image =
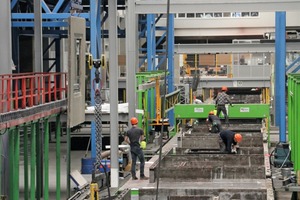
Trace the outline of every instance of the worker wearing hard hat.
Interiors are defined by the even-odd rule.
[[[229,97],[226,93],[228,90],[228,88],[224,86],[220,89],[223,90],[219,93],[218,94],[215,101],[216,101],[217,112],[217,116],[219,117],[221,110],[225,118],[225,122],[229,127],[229,121],[226,108],[225,106],[226,104],[230,104],[232,107],[232,105],[231,101]]]
[[[224,130],[220,132],[220,150],[221,152],[230,153],[237,153],[237,148],[236,150],[238,143],[240,143],[242,140],[242,135],[238,133],[234,133],[233,131],[229,130]]]
[[[208,116],[206,120],[206,122],[210,132],[213,133],[218,133],[222,131],[221,122],[219,118],[219,117],[214,114],[214,111],[210,111]]]
[[[144,141],[144,132],[141,128],[137,127],[138,121],[138,119],[134,117],[132,117],[131,120],[132,128],[128,130],[125,136],[124,140],[130,145],[131,151],[132,161],[131,172],[132,176],[132,180],[136,180],[138,179],[136,175],[136,165],[137,157],[140,161],[140,180],[148,180],[149,178],[145,176],[144,171],[145,161],[144,154],[142,149],[145,145]]]

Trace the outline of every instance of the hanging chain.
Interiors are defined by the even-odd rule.
[[[101,107],[102,103],[101,95],[100,72],[101,61],[100,60],[96,60],[93,62],[95,69],[96,67],[94,83],[95,82],[96,83],[96,87],[94,87],[95,93],[95,108],[94,112],[95,120],[95,128],[96,134],[95,132],[96,138],[95,136],[96,148],[96,157],[95,168],[99,168],[97,167],[100,166],[101,162],[102,140],[102,111]]]

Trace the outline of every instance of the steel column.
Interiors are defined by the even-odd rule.
[[[42,5],[41,0],[36,0],[34,3],[34,71],[37,72],[43,72],[43,63],[42,44]]]
[[[146,34],[147,40],[147,71],[151,71],[156,70],[155,67],[156,67],[155,64],[156,47],[155,26],[155,15],[153,14],[148,14],[147,17],[147,36]]]
[[[14,134],[14,170],[14,175],[15,177],[13,178],[14,182],[15,180],[13,189],[14,193],[13,199],[19,200],[20,199],[19,196],[19,169],[20,151],[20,134],[18,125],[15,129]]]
[[[147,21],[146,19],[147,31],[146,39],[147,43],[147,71],[152,71],[157,70],[156,67],[156,59],[155,61],[156,55],[156,38],[155,34],[156,32],[155,15],[153,14],[147,14]],[[144,92],[148,94],[144,96],[147,96],[147,102],[155,99],[154,93],[150,91],[153,91],[154,90],[151,89],[151,90]],[[151,110],[154,111],[154,110],[150,108],[154,108],[155,105],[147,104],[147,111]],[[148,141],[148,137],[147,130],[148,132],[148,127],[145,127],[147,141]],[[154,115],[155,114],[151,115],[150,119],[154,119]],[[144,113],[147,115],[148,112]],[[152,93],[153,95],[150,94]]]
[[[43,186],[42,181],[43,177],[42,176],[42,139],[40,129],[40,120],[37,120],[36,127],[36,184],[36,199],[39,200],[41,199],[42,195],[42,190]]]
[[[27,200],[29,199],[29,176],[28,159],[28,129],[27,124],[25,124],[23,129],[24,141],[23,149],[24,153],[24,199]]]
[[[119,139],[118,134],[119,136],[118,125],[118,79],[119,75],[118,56],[118,50],[117,25],[117,0],[111,0],[108,2],[109,8],[108,7],[109,18],[109,55],[110,77],[109,81],[110,95],[110,134],[111,156],[111,188],[119,188],[119,176],[118,149]]]
[[[0,134],[0,156],[1,154],[0,159],[0,174],[2,178],[2,162],[3,164],[2,159],[2,151],[3,145],[2,138],[2,134]],[[0,180],[0,195],[2,195],[2,188],[3,182],[2,184],[3,180],[1,178]]]
[[[144,92],[144,100],[141,101],[143,101],[144,115],[144,121],[149,122],[149,109],[151,108],[149,104],[150,100],[149,95],[151,91],[152,90]],[[149,135],[149,126],[148,124],[150,123],[144,123],[144,131],[146,136],[146,140],[148,143]]]
[[[50,136],[49,127],[48,119],[47,117],[44,121],[44,196],[44,200],[49,200],[49,134]]]
[[[66,176],[67,180],[66,179],[67,183],[67,196],[69,199],[70,195],[70,186],[71,188],[70,182],[71,178],[70,180],[71,166],[71,128],[69,127],[67,127],[67,161],[66,172],[67,172]]]
[[[138,39],[137,34],[137,17],[135,13],[135,1],[129,0],[127,0],[126,3],[126,19],[125,17],[126,23],[126,73],[126,93],[127,99],[125,100],[129,103],[128,106],[128,113],[129,119],[135,116],[136,102],[136,77],[135,77],[138,65],[137,52],[137,43]]]
[[[15,194],[14,190],[15,188],[14,186],[16,182],[15,177],[15,167],[14,169],[15,161],[15,151],[14,147],[15,138],[14,129],[9,129],[8,133],[9,135],[9,178],[10,176],[9,183],[9,198],[13,200],[16,200]]]
[[[11,36],[11,11],[10,7],[11,5],[11,1],[2,1],[0,8],[0,16],[1,20],[0,27],[0,53],[1,51],[0,58],[0,74],[8,74],[12,73],[12,59]],[[1,141],[0,150],[2,153],[0,157],[0,178],[1,176],[0,185],[0,195],[8,196],[9,190],[9,173],[5,170],[9,170],[9,162],[5,158],[9,157],[8,153],[9,145],[8,147],[9,141],[9,136],[6,131],[6,134],[0,136]],[[5,110],[7,105],[5,105],[4,108]],[[2,133],[5,130],[0,130]]]
[[[167,52],[168,58],[167,57],[168,63],[168,73],[169,71],[168,80],[168,93],[172,93],[174,90],[174,16],[175,18],[174,14],[169,14],[169,20],[168,33],[167,40],[168,38],[168,54]],[[171,109],[168,113],[169,122],[172,127],[174,124],[174,109]]]
[[[275,48],[276,59],[275,63],[276,67],[275,74],[276,78],[275,85],[276,88],[275,93],[275,104],[276,102],[275,111],[275,115],[276,125],[279,125],[280,142],[286,142],[286,121],[285,98],[285,90],[286,84],[285,80],[286,58],[286,42],[285,44],[286,37],[286,33],[285,29],[286,25],[286,12],[276,12],[276,25],[275,29],[276,33]]]
[[[141,110],[143,109],[143,101],[142,103],[143,96],[143,92],[140,92],[139,90],[138,95],[138,103],[137,108]],[[143,76],[137,76],[136,81],[138,86],[143,83],[143,80],[145,80]],[[138,121],[138,126],[141,127],[142,125],[142,116],[140,115],[137,116],[139,123]]]
[[[60,115],[57,115],[56,118],[56,200],[60,200],[61,199],[60,176],[60,156],[61,148],[60,144],[61,142],[60,138],[61,136],[61,128]]]
[[[32,122],[31,125],[31,133],[30,137],[31,141],[31,147],[30,156],[31,160],[30,165],[30,198],[31,200],[35,200],[36,198],[36,177],[35,179],[36,171],[36,122]]]

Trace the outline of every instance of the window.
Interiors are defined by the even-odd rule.
[[[187,13],[187,18],[194,18],[195,17],[195,13]]]
[[[185,18],[185,13],[178,13],[178,18]]]
[[[75,46],[76,44],[76,52],[75,50],[76,62],[74,67],[75,73],[75,78],[74,89],[74,93],[76,92],[80,92],[80,60],[81,44],[81,39],[76,39]]]

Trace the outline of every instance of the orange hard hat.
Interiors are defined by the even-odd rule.
[[[209,114],[210,115],[214,115],[214,111],[210,111]]]
[[[242,140],[242,135],[238,133],[235,133],[234,138],[235,141],[237,142],[241,142]]]
[[[221,90],[224,91],[228,91],[228,88],[226,86],[222,86]]]
[[[132,125],[134,125],[138,124],[138,119],[136,117],[132,117],[131,120],[130,120]]]

